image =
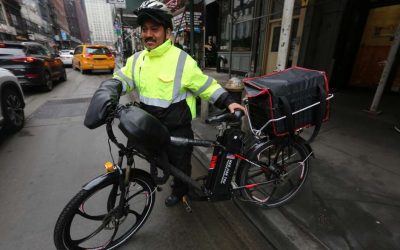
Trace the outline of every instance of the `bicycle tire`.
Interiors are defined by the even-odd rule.
[[[292,200],[301,189],[306,181],[310,171],[309,161],[308,157],[310,153],[306,147],[301,142],[295,141],[289,143],[281,140],[263,142],[259,147],[254,147],[254,151],[248,153],[249,157],[248,159],[262,167],[261,169],[243,160],[239,166],[238,179],[238,183],[241,187],[245,186],[249,187],[241,189],[241,195],[245,201],[249,201],[259,206],[272,208],[280,206]],[[275,171],[270,170],[271,165],[277,170]],[[265,183],[261,185],[251,185],[257,183]]]
[[[125,198],[129,203],[127,215],[118,222],[113,215],[113,210],[119,202],[118,175],[98,184],[94,187],[88,190],[83,189],[76,195],[72,199],[66,206],[61,213],[57,221],[54,232],[54,241],[56,248],[60,250],[73,249],[113,249],[123,243],[138,231],[145,222],[150,214],[154,205],[155,199],[154,184],[151,178],[137,171],[133,170],[130,177],[130,187],[141,188],[137,191],[133,191],[133,195],[129,195]],[[127,226],[128,230],[115,238],[111,235],[110,239],[105,238],[105,242],[100,243],[100,239],[94,237],[103,231],[113,231],[116,237],[123,226],[133,218],[127,219],[132,213],[135,217],[134,223]],[[100,214],[89,214],[88,209],[99,210],[98,201],[107,202],[105,212]],[[95,226],[86,234],[81,233],[84,229],[88,229],[91,220],[97,221],[100,226]],[[144,203],[143,210],[137,211],[132,207],[140,202]],[[105,199],[97,196],[108,188],[111,189]],[[93,204],[93,207],[87,207],[86,202],[94,199],[99,199]],[[130,203],[138,195],[144,195],[144,199],[138,199],[135,204]],[[94,233],[93,237],[88,238],[88,242],[78,242]],[[86,220],[88,223],[76,222],[75,219]],[[82,238],[79,234],[88,235]],[[95,233],[98,229],[102,229],[99,232]]]

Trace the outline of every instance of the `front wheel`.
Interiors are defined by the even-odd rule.
[[[54,234],[54,241],[57,249],[112,249],[120,245],[137,232],[144,223],[150,214],[154,205],[155,200],[154,185],[150,178],[140,173],[136,175],[132,173],[126,195],[122,213],[118,213],[119,203],[121,194],[118,175],[105,181],[101,182],[94,187],[87,190],[82,189],[66,206],[62,212],[56,224]]]
[[[276,207],[284,204],[293,199],[303,186],[309,173],[309,155],[311,154],[303,144],[298,142],[268,141],[255,148],[251,154],[249,160],[254,164],[243,161],[239,167],[238,178],[238,182],[242,189],[242,196],[245,200],[250,201],[257,205],[265,207]]]

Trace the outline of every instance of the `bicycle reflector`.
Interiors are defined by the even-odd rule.
[[[110,162],[106,162],[105,161],[104,166],[107,172],[112,172],[114,170],[113,165],[114,164]]]

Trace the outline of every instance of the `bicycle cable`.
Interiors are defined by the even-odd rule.
[[[108,141],[109,151],[110,155],[114,166],[115,166],[115,161],[113,156],[112,151],[110,140],[110,138],[108,138],[107,143]]]

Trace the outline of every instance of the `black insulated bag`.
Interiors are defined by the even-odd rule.
[[[297,129],[315,126],[314,131],[309,141],[313,140],[317,134],[323,121],[326,121],[329,117],[329,100],[327,100],[329,93],[328,83],[325,72],[298,67],[293,67],[282,71],[259,77],[249,78],[243,79],[248,100],[249,117],[253,129],[260,130],[269,135],[278,136],[293,135]],[[320,103],[310,108],[305,108],[319,102]],[[272,119],[278,119],[277,121],[269,121]],[[287,116],[283,119],[279,119],[285,116]]]

